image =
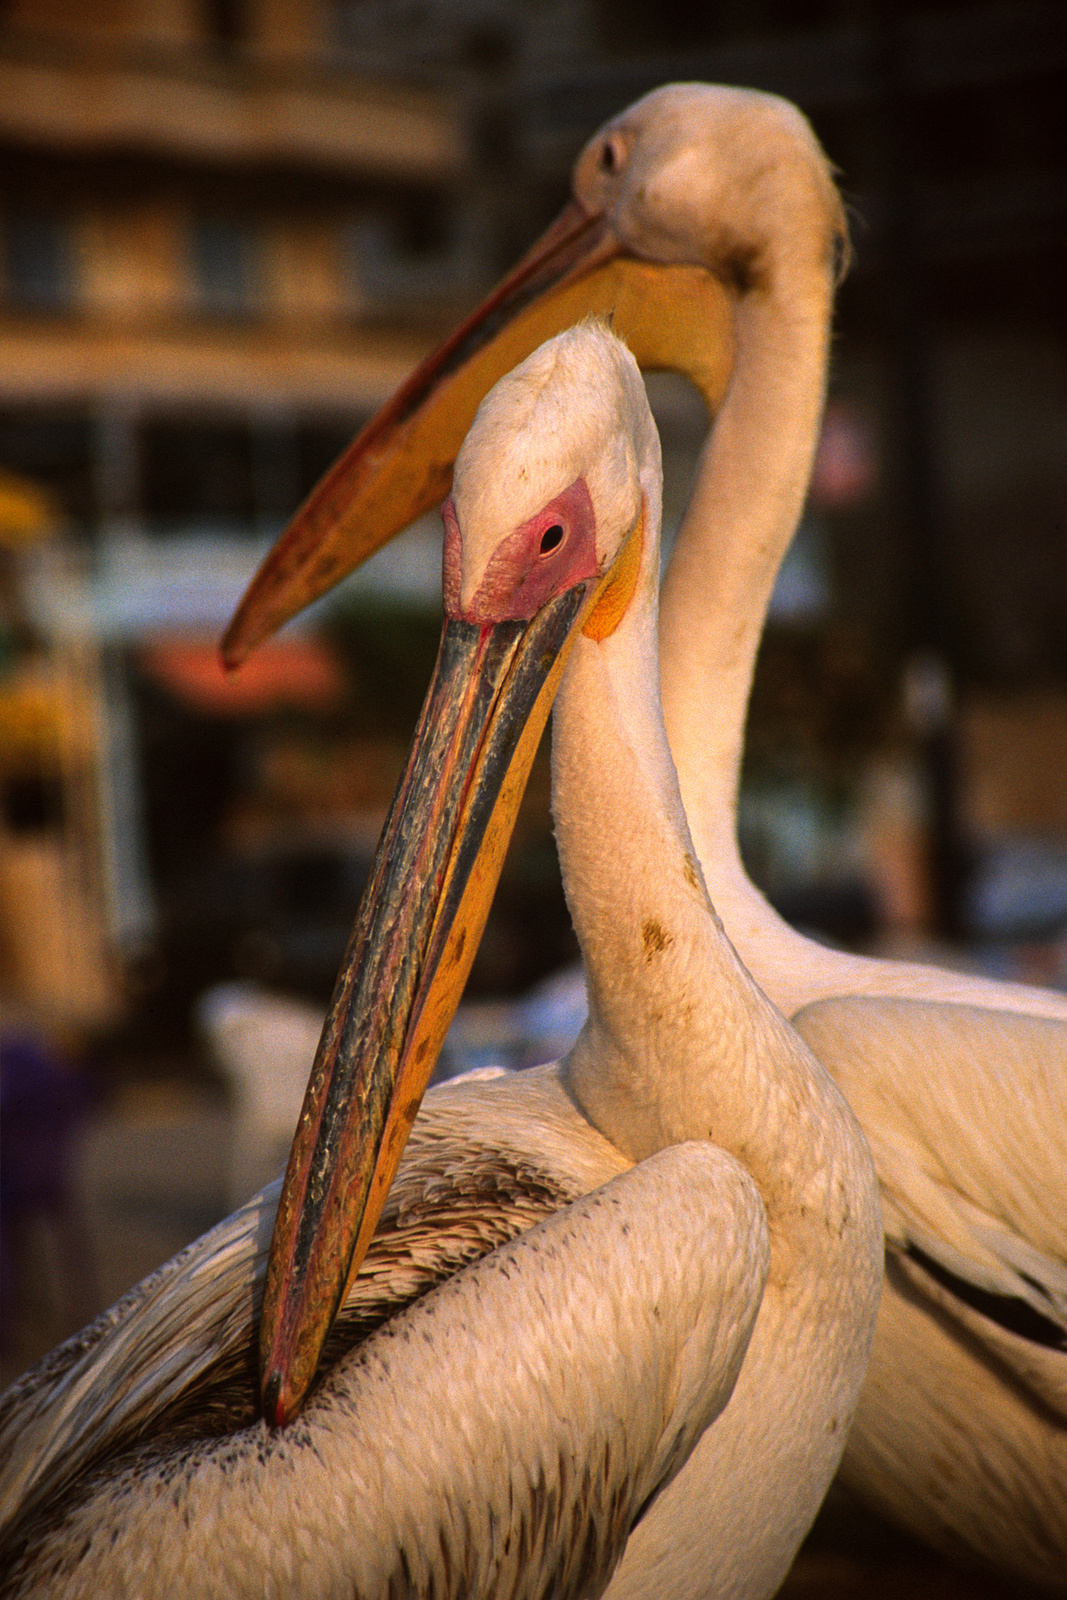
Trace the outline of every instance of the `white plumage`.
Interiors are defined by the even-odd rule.
[[[248,1344],[274,1194],[267,1193],[165,1268],[78,1342],[60,1351],[9,1395],[0,1438],[0,1513],[41,1511],[8,1535],[5,1595],[160,1594],[594,1594],[610,1582],[611,1595],[766,1595],[778,1587],[838,1461],[866,1361],[881,1275],[881,1225],[869,1155],[850,1112],[810,1053],[750,980],[724,936],[693,858],[657,703],[655,609],[659,491],[658,445],[634,362],[608,333],[589,326],[553,342],[493,392],[458,465],[454,515],[462,545],[461,599],[466,606],[510,533],[579,478],[591,492],[600,597],[576,640],[560,692],[554,738],[554,802],[567,887],[590,973],[591,1017],[574,1053],[560,1067],[441,1087],[426,1100],[373,1250],[345,1307],[349,1333],[443,1275],[445,1280],[334,1363],[293,1426],[271,1435],[261,1423],[230,1431],[251,1405]],[[203,1439],[204,1400],[225,1378],[220,1437]],[[561,562],[580,531],[555,509]],[[450,1276],[448,1271],[500,1238],[508,1242]]]
[[[771,95],[699,84],[670,84],[639,101],[591,138],[574,167],[574,202],[487,306],[513,320],[478,349],[476,312],[442,362],[430,356],[405,390],[403,415],[388,412],[356,443],[313,518],[300,518],[248,597],[229,642],[237,655],[404,523],[423,467],[449,459],[449,434],[497,361],[591,305],[608,310],[644,366],[674,368],[693,378],[714,418],[664,585],[661,613],[662,703],[688,821],[713,900],[744,963],[822,1058],[860,1115],[882,1180],[887,1230],[887,1276],[871,1368],[843,1464],[843,1476],[875,1505],[951,1555],[980,1560],[1055,1592],[1067,1592],[1067,1013],[1064,994],[826,950],[787,927],[748,880],[736,842],[736,795],[752,669],[774,579],[803,504],[822,409],[834,284],[845,247],[844,215],[827,162],[801,113]],[[736,358],[723,376],[723,323],[732,325]],[[537,296],[511,298],[531,282]]]
[[[708,216],[727,220],[731,248],[755,267],[736,308],[737,352],[728,392],[708,439],[664,587],[660,614],[663,706],[689,823],[713,899],[743,960],[832,1072],[868,1134],[882,1186],[889,1269],[871,1366],[843,1465],[843,1477],[873,1503],[951,1555],[990,1560],[1007,1573],[1062,1593],[1067,1587],[1067,996],[909,964],[849,956],[802,937],[782,921],[746,877],[736,841],[736,797],[747,698],[767,600],[801,510],[821,413],[840,210],[824,160],[799,114],[768,97],[679,85],[641,101],[588,147],[576,168],[576,194],[588,204],[603,205],[632,248],[651,255],[671,218],[672,251],[707,258]],[[625,140],[625,158],[604,178],[597,154],[606,139]],[[707,174],[703,191],[691,176],[696,164]]]

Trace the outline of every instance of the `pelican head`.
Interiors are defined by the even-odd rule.
[[[797,248],[811,248],[810,214],[823,215],[826,227],[815,234],[829,253],[837,247],[846,227],[840,200],[825,158],[806,119],[794,105],[771,94],[698,83],[678,83],[652,90],[591,137],[576,161],[573,176],[574,203],[589,216],[599,216],[622,252],[653,263],[699,265],[743,289],[760,284],[762,256],[793,237]],[[781,197],[786,183],[791,195],[808,198],[795,230],[783,229]]]
[[[555,337],[500,381],[482,402],[456,461],[452,493],[442,510],[445,524],[444,587],[447,613],[472,621],[528,616],[559,583],[559,571],[568,570],[574,579],[589,579],[606,570],[619,552],[621,536],[635,526],[642,506],[642,462],[656,455],[658,443],[636,363],[622,344],[593,323]]]
[[[292,1416],[312,1379],[322,1345],[347,1284],[362,1260],[473,959],[523,788],[570,647],[579,632],[604,640],[624,617],[639,582],[656,581],[642,538],[644,505],[655,489],[658,443],[634,358],[605,328],[589,323],[555,338],[499,383],[483,402],[457,462],[453,494],[445,507],[445,619],[437,666],[340,973],[309,1083],[280,1198],[265,1291],[260,1350],[265,1415],[276,1424]]]
[[[768,293],[778,252],[818,249],[832,274],[844,240],[844,218],[828,164],[801,112],[776,96],[697,83],[667,85],[645,96],[591,137],[574,166],[573,199],[526,256],[460,328],[423,362],[326,476],[265,560],[222,643],[225,660],[235,666],[251,648],[448,493],[454,459],[481,398],[494,382],[550,336],[592,314],[606,314],[641,366],[674,369],[692,378],[714,414],[727,389],[731,368],[737,295]],[[781,225],[791,208],[797,212],[795,229]]]

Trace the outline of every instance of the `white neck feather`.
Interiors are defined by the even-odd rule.
[[[766,1198],[816,1182],[830,1143],[856,1137],[853,1122],[822,1069],[744,969],[709,901],[687,827],[659,704],[655,610],[655,549],[648,539],[637,596],[615,632],[599,644],[584,636],[577,642],[556,703],[553,727],[553,810],[568,902],[586,962],[590,1018],[565,1067],[567,1086],[594,1125],[634,1160],[682,1139],[710,1137],[744,1161]]]
[[[804,281],[751,291],[737,308],[737,361],[730,388],[702,453],[692,498],[664,581],[660,613],[663,710],[692,833],[702,863],[718,863],[737,853],[734,819],[747,705],[760,638],[775,578],[803,507],[821,417],[832,288],[825,268],[812,266]]]
[[[803,508],[822,413],[833,291],[830,261],[794,251],[780,254],[768,283],[749,291],[737,305],[737,358],[730,388],[702,452],[692,498],[664,580],[660,614],[663,711],[692,837],[712,896],[742,956],[787,1015],[819,990],[826,952],[788,927],[749,880],[741,860],[737,838],[737,798],[748,701],[759,643],[775,578]]]

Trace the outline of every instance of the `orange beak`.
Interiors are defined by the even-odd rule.
[[[260,1356],[264,1415],[276,1426],[293,1416],[314,1376],[321,1350],[346,1288],[361,1265],[476,951],[529,772],[573,640],[581,629],[600,639],[613,629],[632,597],[640,560],[640,522],[609,570],[598,579],[583,579],[548,600],[530,619],[489,625],[446,619],[435,672],[340,971],[296,1131],[276,1216],[261,1317]]]
[[[479,403],[495,382],[547,339],[588,315],[603,314],[643,367],[679,370],[694,380],[713,412],[724,395],[734,355],[731,300],[720,282],[703,266],[646,262],[624,252],[606,217],[588,214],[575,200],[469,319],[419,366],[323,479],[271,550],[250,586],[221,644],[224,661],[232,667],[289,619],[336,584],[417,517],[442,501],[450,490],[453,462]]]

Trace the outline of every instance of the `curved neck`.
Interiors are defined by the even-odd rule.
[[[660,612],[663,711],[693,838],[715,899],[737,893],[745,880],[736,841],[736,805],[747,706],[759,643],[775,578],[803,508],[822,410],[833,288],[827,264],[791,261],[774,274],[768,286],[751,290],[736,304],[737,356],[729,389],[702,452],[693,494],[664,580]],[[690,375],[697,382],[704,363],[697,360]]]
[[[599,643],[584,637],[575,646],[556,705],[553,726],[553,809],[567,898],[586,962],[590,1018],[564,1069],[568,1088],[594,1126],[634,1160],[686,1138],[709,1137],[741,1158],[767,1197],[816,1181],[827,1143],[841,1133],[828,1100],[837,1101],[823,1072],[744,969],[711,906],[689,836],[659,705],[654,575],[646,554],[638,596],[615,632]]]

